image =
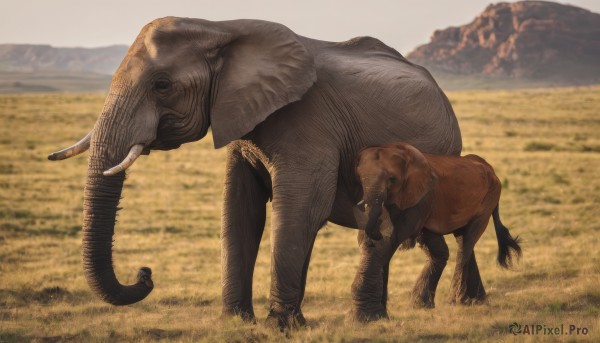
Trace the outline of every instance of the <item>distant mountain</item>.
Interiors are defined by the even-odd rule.
[[[501,3],[489,5],[483,12],[470,23],[459,27],[451,27],[433,32],[430,43],[418,47],[407,55],[408,59],[431,69],[434,75],[443,79],[460,78],[478,78],[481,83],[501,80],[505,85],[510,82],[559,85],[600,83],[600,15],[578,7],[543,1],[525,1],[513,3]]]
[[[59,48],[46,45],[5,44],[0,46],[0,71],[24,72],[43,71],[65,71],[74,72],[89,71],[97,73],[110,75],[114,72],[125,55],[128,47],[123,45],[116,45],[107,47],[95,48]]]
[[[29,92],[74,91],[88,91],[107,90],[110,83],[111,77],[126,53],[128,47],[121,45],[97,48],[60,48],[44,45],[6,44],[0,46],[0,93]]]

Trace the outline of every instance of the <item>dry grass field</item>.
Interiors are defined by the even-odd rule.
[[[211,137],[170,152],[155,152],[138,160],[129,173],[116,232],[114,255],[117,275],[123,283],[131,283],[139,266],[151,266],[156,289],[145,301],[128,307],[112,307],[92,296],[84,279],[80,258],[83,189],[86,171],[86,155],[61,162],[48,162],[46,155],[77,140],[91,128],[103,104],[103,94],[0,95],[0,342],[87,342],[104,341],[261,342],[268,341],[354,342],[379,341],[490,341],[523,342],[552,341],[600,341],[600,87],[498,91],[464,91],[449,94],[462,127],[465,153],[478,153],[494,165],[504,187],[501,202],[501,217],[514,235],[522,236],[523,257],[513,270],[501,270],[496,263],[497,244],[492,224],[475,248],[483,281],[489,296],[485,304],[466,307],[446,303],[454,264],[453,255],[440,281],[435,310],[411,309],[408,295],[426,259],[419,249],[397,253],[391,265],[389,320],[365,325],[349,321],[350,287],[358,261],[356,231],[328,224],[318,235],[310,268],[303,308],[309,327],[282,334],[264,326],[268,303],[270,257],[269,222],[263,238],[254,278],[254,301],[259,324],[252,325],[235,318],[220,318],[220,250],[219,233],[225,149],[213,150]],[[561,328],[567,333],[571,324],[581,329],[579,335],[520,334],[514,337],[507,328],[512,323]],[[446,237],[452,254],[457,250],[452,237]]]

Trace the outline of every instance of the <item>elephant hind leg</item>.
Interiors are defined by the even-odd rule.
[[[431,308],[435,307],[434,300],[437,286],[440,278],[449,258],[449,252],[448,247],[443,236],[431,232],[427,230],[423,230],[420,240],[423,250],[429,258],[418,279],[412,292],[412,298],[413,306],[417,308]]]
[[[455,235],[458,246],[455,271],[452,281],[450,297],[451,303],[472,304],[475,299],[481,298],[482,301],[485,296],[485,292],[476,263],[474,252],[474,246],[481,236],[488,224],[490,217],[478,217],[456,232]]]

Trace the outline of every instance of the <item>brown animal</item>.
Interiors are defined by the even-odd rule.
[[[492,167],[483,159],[477,155],[457,156],[445,156],[422,153],[413,146],[402,142],[365,148],[358,154],[357,171],[362,187],[363,199],[358,205],[363,205],[368,217],[365,229],[366,236],[374,240],[379,240],[383,237],[379,229],[380,218],[383,207],[387,210],[394,228],[392,234],[395,240],[410,246],[417,238],[430,259],[420,276],[412,294],[414,306],[434,307],[435,290],[449,254],[443,235],[453,233],[459,245],[455,272],[452,282],[451,301],[465,304],[483,300],[485,293],[475,259],[474,246],[486,229],[489,219],[493,217],[499,247],[498,260],[500,266],[507,268],[511,265],[512,253],[521,254],[518,237],[513,238],[500,220],[498,206],[501,190],[501,184]]]

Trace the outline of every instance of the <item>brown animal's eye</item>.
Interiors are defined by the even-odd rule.
[[[154,84],[154,90],[160,93],[165,93],[169,91],[171,87],[171,81],[167,79],[163,78],[156,80]]]
[[[395,184],[397,182],[397,178],[395,176],[391,176],[389,179],[390,184]]]

